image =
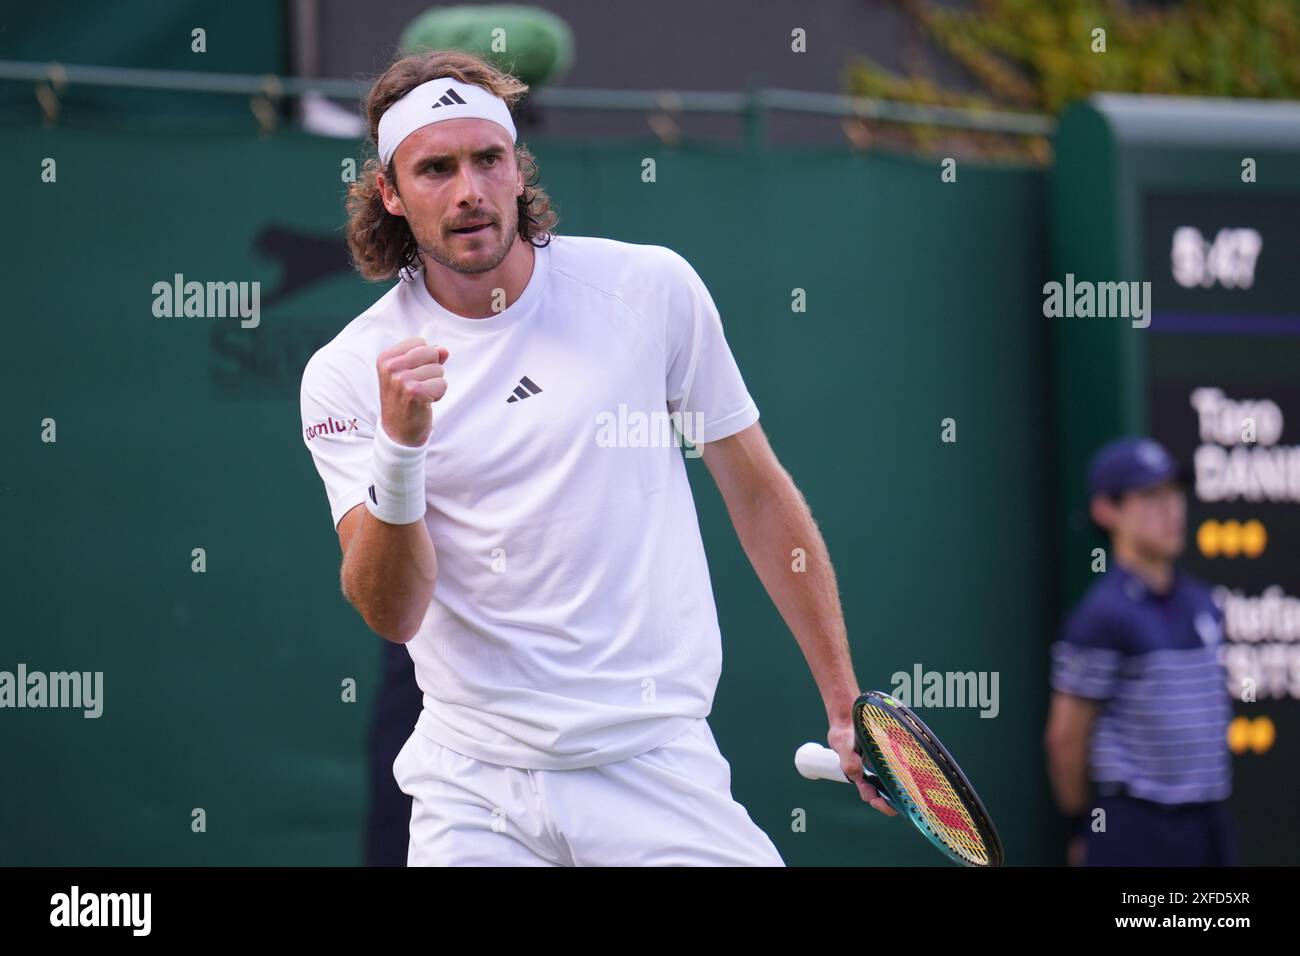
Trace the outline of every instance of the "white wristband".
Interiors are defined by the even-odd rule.
[[[397,443],[387,435],[381,423],[377,423],[372,450],[371,472],[372,482],[368,490],[366,505],[372,515],[384,522],[396,525],[410,524],[424,517],[427,507],[425,480],[425,465],[428,449],[424,446],[413,447]]]

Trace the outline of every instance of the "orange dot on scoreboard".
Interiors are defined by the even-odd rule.
[[[1267,531],[1261,522],[1257,520],[1251,520],[1244,523],[1241,530],[1241,548],[1246,557],[1251,558],[1257,557],[1264,551],[1267,544]]]
[[[1237,557],[1241,548],[1241,524],[1235,520],[1229,520],[1222,523],[1220,530],[1219,547],[1224,557],[1231,558]]]
[[[1250,733],[1250,747],[1256,753],[1264,753],[1272,747],[1276,739],[1276,728],[1274,723],[1268,716],[1261,716],[1251,722]]]
[[[1219,548],[1219,525],[1217,521],[1211,520],[1206,520],[1200,526],[1197,533],[1197,545],[1204,557],[1211,558],[1217,556]]]
[[[1230,722],[1227,733],[1228,743],[1231,751],[1236,754],[1244,753],[1248,749],[1252,735],[1250,719],[1239,715]]]

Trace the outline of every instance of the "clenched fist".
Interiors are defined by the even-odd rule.
[[[384,430],[395,442],[415,447],[422,446],[428,439],[432,429],[432,403],[442,398],[447,388],[443,364],[449,355],[448,350],[440,346],[427,345],[423,338],[411,338],[395,344],[381,353],[377,360],[381,409],[381,422]]]

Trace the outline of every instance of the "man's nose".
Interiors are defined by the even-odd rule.
[[[482,195],[482,190],[478,179],[478,175],[472,164],[461,164],[456,180],[458,201],[463,202],[467,201],[474,205]]]

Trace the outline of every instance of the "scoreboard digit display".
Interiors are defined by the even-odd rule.
[[[1210,583],[1226,617],[1222,657],[1235,710],[1228,734],[1234,772],[1233,810],[1244,864],[1300,864],[1300,468],[1300,105],[1106,96],[1077,107],[1063,119],[1056,176],[1054,270],[1150,283],[1150,324],[1143,328],[1115,321],[1061,322],[1055,333],[1065,567],[1086,547],[1081,472],[1091,451],[1107,437],[1149,433],[1191,470],[1188,492],[1188,547],[1180,566]],[[1088,582],[1072,567],[1063,577],[1064,601],[1073,602]],[[1109,392],[1090,406],[1077,401],[1089,389]]]

